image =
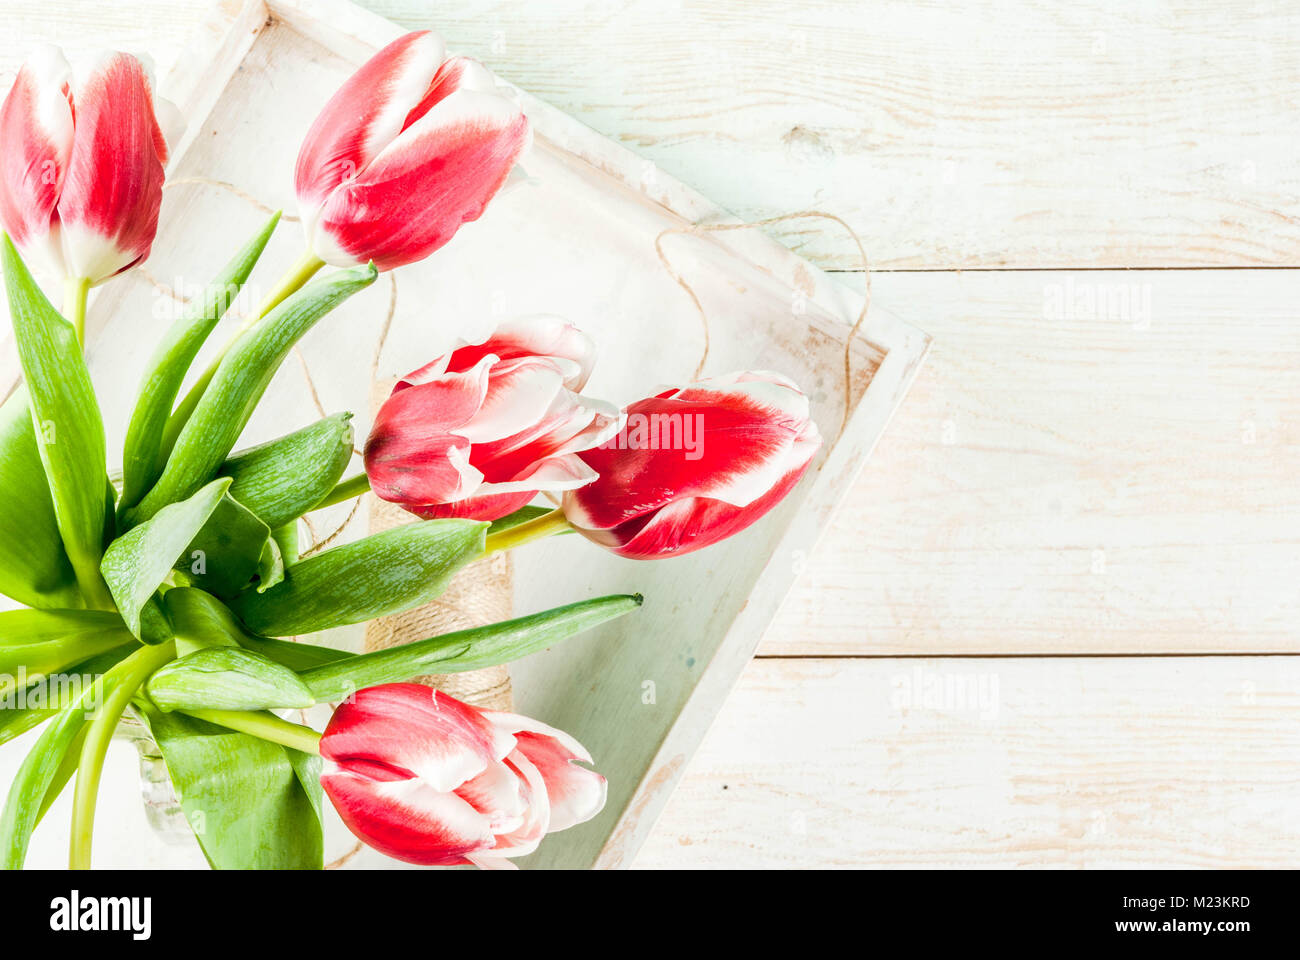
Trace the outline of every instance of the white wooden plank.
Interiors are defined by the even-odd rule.
[[[885,275],[876,278],[876,296],[926,319],[936,344],[909,397],[817,552],[802,558],[805,574],[767,637],[764,654],[827,654],[1263,652],[1300,650],[1300,430],[1300,338],[1296,333],[1300,270],[1255,271],[1041,272]]]
[[[505,76],[630,147],[748,221],[776,212],[822,207],[847,218],[864,237],[877,267],[1278,265],[1300,263],[1300,169],[1293,138],[1300,121],[1300,8],[1283,0],[1249,3],[1084,0],[1064,5],[1046,0],[985,0],[957,5],[941,0],[799,0],[795,2],[656,0],[555,0],[534,5],[492,0],[432,5],[419,0],[365,0],[372,8],[409,26],[436,24],[455,47],[487,61]],[[775,228],[781,239],[824,267],[857,267],[857,252],[848,239],[813,223]]]
[[[1300,857],[1300,658],[1010,658],[963,660],[755,660],[691,764],[635,865],[642,867],[876,866],[881,867],[1293,867]]]
[[[863,235],[876,267],[1293,265],[1300,262],[1300,170],[1291,136],[1300,121],[1300,10],[1280,0],[1234,6],[1203,0],[1172,6],[1159,0],[1127,4],[1088,0],[1065,7],[1042,0],[983,0],[956,8],[939,0],[804,0],[786,3],[553,0],[542,5],[480,0],[434,5],[423,0],[363,0],[363,5],[410,28],[436,26],[456,49],[481,58],[507,78],[613,138],[746,220],[812,207],[844,215]],[[83,52],[110,43],[151,52],[165,69],[208,9],[207,0],[135,0],[116,6],[93,0],[6,0],[7,43],[0,44],[0,83],[6,83],[31,38],[46,37]],[[824,267],[853,268],[858,256],[850,240],[814,222],[773,227],[775,235]]]

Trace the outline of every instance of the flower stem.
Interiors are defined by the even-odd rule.
[[[93,609],[114,610],[114,603],[100,572],[100,557],[86,555],[79,551],[69,549],[74,574],[87,605]],[[88,294],[91,284],[89,279],[69,276],[64,279],[63,316],[74,326],[79,344],[84,354],[86,343],[85,323]]]
[[[181,430],[189,419],[215,375],[223,359],[239,338],[252,326],[305,284],[325,263],[308,250],[301,256],[262,302],[256,312],[248,317],[244,321],[191,388],[168,420],[165,427],[160,451],[164,457],[170,453]]]
[[[311,509],[320,509],[337,504],[361,495],[370,490],[370,484],[368,476],[364,472],[341,482],[319,503]]]
[[[284,720],[268,712],[232,711],[204,709],[178,711],[195,718],[244,733],[310,754],[319,755],[319,743],[321,735],[307,726]]]
[[[84,351],[85,347],[85,324],[87,300],[90,287],[89,279],[68,276],[64,280],[64,315],[74,326],[79,343]]]
[[[513,548],[529,542],[562,532],[570,527],[562,509],[558,508],[534,519],[491,535],[486,538],[484,555]]]
[[[153,672],[176,655],[174,642],[152,646],[143,646],[114,667],[106,677],[103,689],[109,690],[107,697],[88,724],[81,750],[74,795],[70,840],[69,865],[71,869],[89,869],[97,794],[109,741],[130,699]]]

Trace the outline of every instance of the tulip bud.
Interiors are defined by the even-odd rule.
[[[622,556],[647,559],[684,554],[717,542],[743,530],[778,504],[801,479],[822,441],[810,416],[808,401],[794,383],[774,373],[742,372],[670,390],[634,403],[624,410],[624,425],[616,438],[577,455],[599,476],[595,482],[564,494],[564,515],[580,534]]]
[[[419,684],[403,683],[364,688],[336,710],[319,744],[325,763],[321,784],[346,825],[361,841],[391,857],[415,864],[511,867],[510,858],[534,852],[544,835],[589,820],[604,807],[606,779],[576,762],[591,763],[591,757],[577,741],[559,730],[518,715],[482,710]]]
[[[529,125],[517,103],[498,91],[489,72],[475,61],[459,57],[446,59],[442,41],[430,31],[405,34],[381,50],[346,81],[318,116],[303,142],[296,166],[295,183],[309,244],[320,260],[342,266],[373,261],[381,271],[420,260],[448,242],[463,223],[478,219],[531,141]]]
[[[595,480],[595,473],[576,455],[607,440],[618,428],[618,410],[613,405],[580,396],[594,361],[594,344],[577,329],[553,318],[535,318],[503,325],[484,343],[459,347],[399,381],[378,414],[365,448],[365,466],[374,494],[420,516],[495,520],[524,506],[540,492],[570,490]]]
[[[106,53],[77,80],[59,49],[47,45],[23,65],[0,111],[0,221],[24,256],[45,273],[99,283],[147,258],[157,229],[167,145],[157,119],[149,77],[140,61],[125,53]]]

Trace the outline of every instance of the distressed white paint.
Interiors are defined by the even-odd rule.
[[[637,863],[647,867],[819,866],[1140,868],[1293,867],[1300,858],[1300,777],[1300,661],[1293,657],[1224,658],[1043,658],[755,661],[713,727]]]
[[[768,636],[761,653],[773,655],[1300,652],[1300,465],[1300,270],[1225,271],[1048,271],[887,274],[875,278],[877,296],[934,334],[936,345],[904,404]]]

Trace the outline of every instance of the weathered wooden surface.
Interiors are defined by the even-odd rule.
[[[1300,663],[1293,657],[1217,658],[1043,658],[756,661],[721,713],[637,862],[646,867],[873,865],[895,867],[1294,867],[1300,854]]]
[[[1300,61],[1300,9],[1281,0],[1244,5],[1205,0],[1128,3],[1089,0],[1064,6],[1042,0],[982,0],[957,7],[939,0],[710,0],[634,0],[630,2],[471,0],[367,0],[363,5],[408,27],[436,26],[456,49],[483,59],[503,76],[637,151],[744,219],[809,207],[833,209],[869,238],[873,262],[886,268],[1287,265],[1300,263],[1300,172],[1293,143],[1300,113],[1295,87]],[[5,0],[6,32],[0,68],[13,68],[27,36],[54,35],[73,46],[92,47],[105,40],[149,50],[166,67],[208,0],[130,0],[114,5],[85,0]],[[825,267],[856,268],[856,252],[846,237],[797,223],[778,231],[784,240]]]
[[[763,654],[896,654],[1300,652],[1300,323],[1300,272],[1286,270],[1198,271],[1038,271],[886,274],[875,278],[876,295],[925,325],[936,340],[931,356],[821,548],[805,559],[806,573],[767,637]]]
[[[640,862],[652,866],[777,862],[1295,865],[1296,676],[1291,658],[996,659],[1003,705],[996,730],[941,711],[905,717],[889,710],[889,678],[910,672],[915,660],[852,660],[877,655],[1236,652],[1295,651],[1300,642],[1297,416],[1297,274],[1290,271],[1186,270],[1096,274],[1091,267],[1293,266],[1300,262],[1300,180],[1294,144],[1300,100],[1300,13],[1289,4],[979,2],[959,8],[936,2],[456,2],[362,0],[407,27],[437,26],[451,43],[749,220],[813,206],[846,216],[862,233],[875,266],[919,272],[876,275],[877,295],[938,339],[929,361],[821,549],[795,559],[805,572],[765,642],[763,654],[823,658],[756,661],[699,755]],[[206,0],[3,1],[0,83],[6,83],[32,37],[83,49],[108,44],[149,51],[165,70],[207,7]],[[771,230],[822,267],[855,268],[850,240],[814,223]],[[1136,284],[1139,315],[1080,311],[1089,284],[1112,305],[1120,285]],[[1066,272],[937,272],[955,268],[1077,268]],[[1048,300],[1072,292],[1075,313],[1048,316]],[[934,672],[959,672],[975,661],[925,661]],[[1233,700],[1236,681],[1255,685],[1254,704]]]

